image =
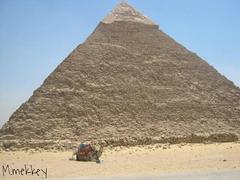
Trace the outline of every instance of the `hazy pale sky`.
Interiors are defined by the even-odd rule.
[[[41,85],[44,80],[64,59],[77,45],[81,43],[87,38],[97,25],[113,7],[117,4],[118,0],[9,0],[0,0],[0,126],[7,121],[11,114],[24,102],[31,96],[33,91]],[[192,51],[195,52],[218,70],[222,74],[232,81],[238,86],[240,86],[240,0],[132,0],[127,1],[136,8],[157,23],[163,31]]]

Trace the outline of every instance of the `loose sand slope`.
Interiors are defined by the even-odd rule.
[[[16,168],[24,167],[24,164],[31,164],[35,168],[48,168],[48,177],[65,177],[76,176],[80,177],[87,176],[115,176],[130,175],[156,175],[170,173],[209,171],[228,170],[240,170],[240,143],[225,143],[223,144],[197,144],[175,145],[167,146],[169,145],[159,145],[138,147],[124,148],[119,147],[111,150],[107,149],[104,152],[101,165],[93,162],[79,162],[68,160],[71,156],[71,152],[41,152],[36,153],[24,152],[0,152],[0,164],[8,164]],[[2,177],[2,171],[0,179],[9,179],[9,176]],[[25,180],[27,176],[23,176]],[[33,178],[32,176],[28,176],[29,178]]]

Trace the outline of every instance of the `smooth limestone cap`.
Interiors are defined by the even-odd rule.
[[[145,24],[156,25],[153,21],[136,10],[128,4],[124,2],[123,2],[119,4],[118,4],[115,9],[108,14],[103,20],[102,22],[108,24],[112,23],[116,21],[125,21],[136,22]]]

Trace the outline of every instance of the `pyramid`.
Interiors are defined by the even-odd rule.
[[[146,144],[158,142],[168,142],[172,143],[214,141],[221,142],[238,140],[240,133],[240,89],[219,73],[205,61],[185,48],[159,29],[159,26],[126,3],[120,3],[109,15],[100,22],[94,31],[85,42],[72,51],[68,57],[53,71],[38,89],[34,91],[32,96],[16,110],[0,131],[0,138],[3,148],[30,146],[31,147],[43,147],[70,146],[72,142],[89,141],[98,141],[107,145],[127,145]]]

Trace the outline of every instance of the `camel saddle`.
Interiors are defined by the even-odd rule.
[[[89,152],[93,151],[93,150],[90,144],[81,144],[78,149],[78,154],[81,156],[87,156]]]

